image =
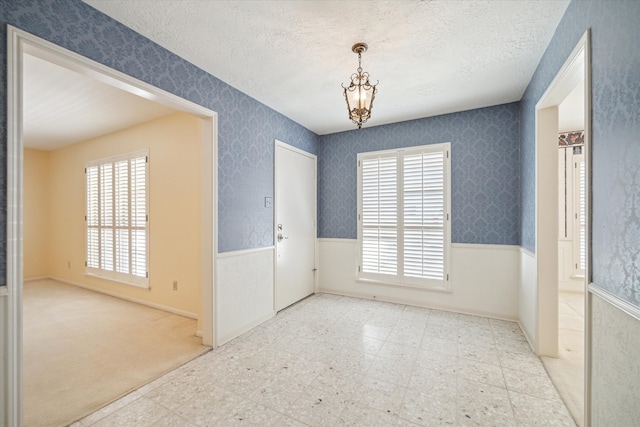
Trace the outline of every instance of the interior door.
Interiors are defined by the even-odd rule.
[[[275,310],[279,311],[313,293],[315,288],[315,252],[316,230],[316,156],[302,151],[276,140],[275,151],[275,219],[276,269],[275,294]]]

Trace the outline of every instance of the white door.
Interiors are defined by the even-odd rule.
[[[279,311],[313,293],[315,288],[315,252],[316,230],[316,156],[302,151],[276,140],[275,151],[275,220],[276,268],[275,297],[275,310]]]

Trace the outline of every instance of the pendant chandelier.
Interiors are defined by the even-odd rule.
[[[369,81],[369,73],[362,70],[361,63],[361,54],[367,50],[368,46],[366,43],[357,43],[352,47],[352,51],[358,55],[358,61],[359,65],[356,73],[352,74],[350,84],[346,86],[342,84],[350,118],[353,123],[357,125],[359,130],[371,116],[372,105],[377,91],[376,87],[378,83],[372,85]]]

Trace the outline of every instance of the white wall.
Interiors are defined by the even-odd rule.
[[[520,325],[531,346],[535,351],[537,347],[537,314],[537,263],[535,255],[521,247],[520,252],[520,276],[518,281],[519,285],[518,298],[518,308]]]
[[[217,258],[217,276],[215,301],[216,305],[216,344],[220,346],[274,316],[274,246],[262,248],[229,252],[219,254]]]
[[[319,265],[319,287],[321,292],[335,293],[345,295],[383,300],[419,306],[442,309],[514,320],[518,318],[519,248],[515,246],[453,244],[451,256],[451,292],[446,292],[357,281],[357,239],[318,239]]]
[[[574,262],[573,255],[574,249],[574,244],[573,240],[559,240],[558,245],[558,287],[559,291],[569,292],[584,293],[584,278],[580,278],[574,275]]]

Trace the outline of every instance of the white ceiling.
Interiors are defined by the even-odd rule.
[[[74,143],[86,140],[171,114],[174,110],[100,82],[96,80],[30,55],[24,55],[23,127],[24,147],[49,151]]]
[[[567,96],[558,107],[558,121],[559,132],[566,132],[580,130],[584,130],[584,82],[582,79],[576,86]]]
[[[350,51],[355,42],[368,42],[370,50],[363,55],[363,67],[379,85],[372,116],[366,127],[517,101],[522,95],[570,0],[520,0],[516,1],[478,0],[337,1],[240,0],[218,1],[181,0],[84,0],[89,4],[203,69],[315,132],[321,134],[354,129],[347,117],[346,106],[340,85],[347,82],[357,66],[357,56]]]

